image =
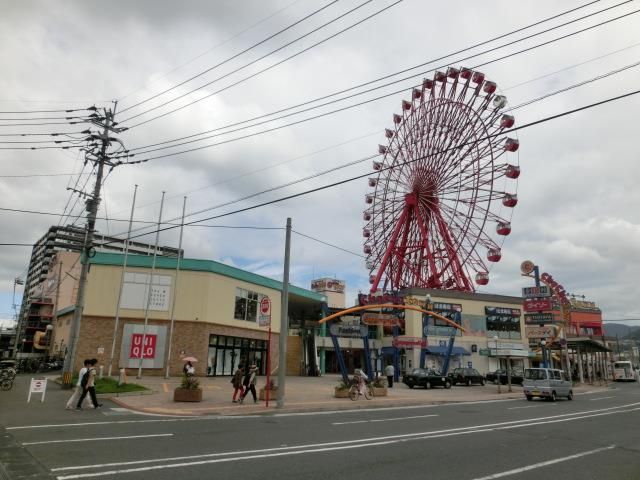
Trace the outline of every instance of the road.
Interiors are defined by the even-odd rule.
[[[188,479],[229,478],[328,479],[332,478],[375,479],[427,477],[431,480],[444,479],[483,480],[502,478],[525,480],[549,476],[565,479],[640,479],[640,385],[634,384],[617,384],[609,391],[577,395],[573,401],[561,400],[557,402],[514,400],[299,414],[259,416],[178,418],[140,415],[105,404],[104,410],[75,412],[45,410],[33,405],[31,418],[3,417],[9,435],[59,480],[91,478],[172,479],[177,475]]]

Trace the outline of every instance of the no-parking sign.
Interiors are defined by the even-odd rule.
[[[36,379],[32,378],[30,382],[30,386],[28,396],[28,404],[30,401],[32,393],[41,393],[42,395],[41,402],[44,402],[46,392],[47,380],[46,378],[40,379]]]
[[[258,322],[259,326],[266,326],[270,325],[271,321],[271,302],[269,296],[263,296],[260,301],[259,310],[259,317]]]

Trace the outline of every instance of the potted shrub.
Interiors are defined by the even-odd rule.
[[[352,385],[344,383],[344,381],[342,381],[335,387],[334,396],[337,398],[348,398],[349,396],[349,390],[351,386]]]
[[[198,402],[202,401],[202,389],[200,388],[198,379],[195,376],[183,374],[181,385],[174,390],[174,401],[179,402]]]
[[[372,383],[372,387],[374,396],[387,396],[388,392],[387,387],[387,382],[385,378],[383,377],[377,377]]]
[[[266,400],[266,392],[268,389],[269,393],[269,399],[271,400],[276,398],[277,394],[278,386],[275,384],[273,379],[271,379],[268,385],[266,385],[263,387],[259,389],[259,400]]]

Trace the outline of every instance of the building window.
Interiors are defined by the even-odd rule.
[[[235,306],[234,313],[234,319],[256,322],[257,320],[257,316],[259,297],[258,293],[239,288],[236,288]]]

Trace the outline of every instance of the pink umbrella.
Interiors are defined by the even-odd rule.
[[[182,361],[187,362],[198,362],[198,360],[194,357],[190,356],[188,357],[184,357],[183,356]]]

